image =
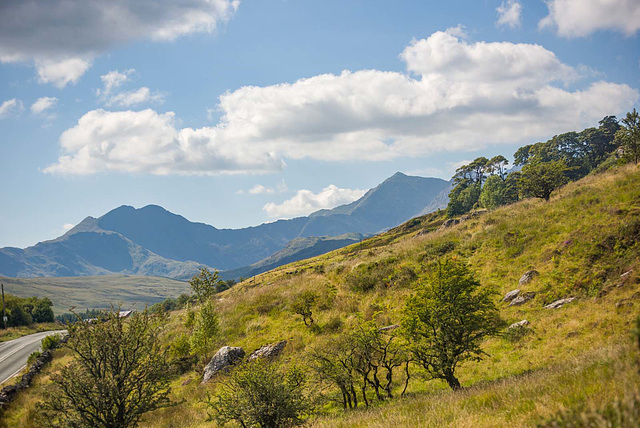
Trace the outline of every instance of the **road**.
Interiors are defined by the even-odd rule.
[[[22,370],[26,365],[27,360],[30,354],[36,351],[40,350],[42,339],[47,336],[58,333],[66,333],[66,330],[60,330],[56,331],[49,331],[32,334],[13,340],[0,343],[0,384],[4,383]]]

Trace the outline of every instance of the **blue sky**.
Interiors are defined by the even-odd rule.
[[[116,0],[110,3],[93,0],[7,0],[0,4],[0,136],[0,246],[24,247],[58,236],[88,215],[99,216],[118,206],[157,204],[192,220],[232,229],[295,216],[351,201],[395,172],[449,178],[459,163],[477,156],[510,155],[522,144],[544,140],[558,133],[593,126],[605,115],[621,115],[638,105],[640,85],[640,4],[635,0],[467,1],[343,1]]]

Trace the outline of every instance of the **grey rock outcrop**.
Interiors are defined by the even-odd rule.
[[[544,308],[549,309],[556,309],[561,307],[575,300],[576,299],[575,297],[571,297],[571,298],[560,299],[560,300],[555,301],[548,305],[544,306]]]
[[[217,351],[205,368],[202,383],[208,382],[213,376],[221,371],[225,370],[239,362],[245,355],[245,351],[239,347],[224,346]]]
[[[530,324],[528,320],[525,319],[515,323],[511,324],[508,328],[509,329],[522,328],[526,327]]]
[[[442,223],[442,224],[438,230],[440,231],[458,224],[460,223],[460,220],[458,219],[447,219],[446,221]]]
[[[526,303],[535,297],[536,293],[534,292],[525,292],[527,293],[522,293],[513,299],[509,305],[510,306],[517,306],[522,305]]]
[[[533,278],[539,275],[539,272],[535,270],[529,270],[523,274],[519,280],[519,285],[521,286],[527,284],[533,280]]]
[[[511,291],[507,293],[506,293],[503,299],[504,302],[510,302],[512,301],[520,294],[521,290],[519,289],[515,289]]]
[[[284,340],[279,342],[278,342],[262,346],[262,347],[252,353],[251,354],[248,359],[251,361],[258,358],[264,358],[271,359],[277,357],[282,351],[286,345],[288,341]]]

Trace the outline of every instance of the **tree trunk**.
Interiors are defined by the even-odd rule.
[[[448,385],[455,391],[463,389],[459,381],[453,374],[453,372],[447,372],[449,373],[445,373],[445,377],[444,378]]]

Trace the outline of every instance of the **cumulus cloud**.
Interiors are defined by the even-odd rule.
[[[67,231],[71,230],[75,225],[70,223],[66,223],[62,226],[62,230],[66,232]]]
[[[106,2],[101,0],[3,0],[0,4],[0,62],[29,62],[34,64],[40,81],[62,87],[77,81],[91,65],[91,60],[102,53],[135,40],[169,41],[190,33],[215,31],[219,24],[231,18],[239,4],[238,0],[114,0]]]
[[[321,209],[329,209],[334,207],[352,202],[365,194],[367,190],[340,188],[334,185],[329,185],[317,194],[305,189],[297,191],[296,195],[280,204],[270,203],[264,205],[263,209],[271,218],[286,218],[296,216],[306,215]]]
[[[21,114],[24,110],[23,103],[19,100],[15,98],[3,102],[0,106],[0,118],[3,118],[11,116],[17,116]]]
[[[550,14],[539,22],[539,28],[551,27],[556,29],[559,35],[566,37],[585,37],[599,30],[613,30],[618,31],[628,36],[635,34],[640,28],[640,2],[636,0],[548,0],[547,4]]]
[[[284,181],[284,180],[275,187],[267,187],[261,184],[257,184],[250,189],[249,189],[247,193],[253,195],[263,194],[267,194],[282,193],[288,191],[288,187]]]
[[[96,90],[96,94],[101,102],[110,107],[115,106],[127,108],[140,104],[149,103],[160,104],[164,102],[165,94],[161,92],[152,91],[146,87],[142,87],[134,90],[118,92],[119,89],[126,83],[132,80],[132,76],[137,72],[132,68],[122,72],[114,70],[100,77],[104,88]]]
[[[173,112],[160,114],[152,110],[111,112],[99,109],[88,112],[82,116],[76,125],[63,133],[60,138],[61,145],[66,154],[60,157],[57,164],[47,167],[44,171],[48,173],[75,174],[88,174],[105,171],[115,171],[164,175],[173,173],[189,175],[196,174],[257,173],[281,170],[285,163],[273,153],[251,152],[250,148],[237,148],[230,144],[219,144],[217,128],[190,128],[176,129]]]
[[[514,0],[508,0],[505,2],[503,1],[501,5],[496,10],[498,13],[498,19],[496,22],[497,27],[503,26],[507,26],[511,28],[515,28],[521,26],[521,17],[522,5],[518,1]]]
[[[30,107],[31,112],[34,114],[41,114],[51,109],[56,105],[58,101],[56,97],[41,97],[36,100]]]
[[[558,133],[593,125],[605,115],[625,113],[639,99],[639,92],[627,85],[598,81],[570,91],[566,86],[581,79],[580,70],[563,63],[549,50],[534,44],[470,42],[458,30],[437,32],[425,39],[413,41],[402,53],[408,73],[367,70],[319,75],[289,83],[263,87],[247,86],[220,96],[218,110],[221,116],[217,126],[194,129],[175,129],[172,112],[161,114],[152,110],[119,112],[93,111],[83,116],[75,127],[63,134],[61,144],[66,153],[47,172],[88,173],[103,171],[128,171],[170,174],[207,174],[275,171],[285,166],[284,160],[305,158],[330,161],[358,160],[380,161],[405,156],[420,156],[443,151],[474,151],[490,145],[526,143]],[[142,147],[146,148],[145,156],[134,156]]]

